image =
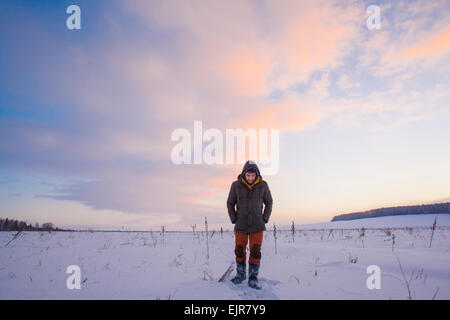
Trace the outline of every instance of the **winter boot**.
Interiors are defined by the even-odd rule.
[[[236,266],[237,272],[236,276],[231,280],[234,284],[239,284],[243,282],[246,278],[246,263],[244,262],[236,262]]]
[[[256,289],[261,289],[260,285],[259,285],[257,277],[258,275],[260,265],[255,263],[249,263],[249,278],[248,283],[249,287]]]

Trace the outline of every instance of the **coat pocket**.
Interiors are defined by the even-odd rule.
[[[265,225],[264,218],[263,220],[263,215],[261,213],[257,213],[254,217],[255,217],[255,225],[260,227]]]

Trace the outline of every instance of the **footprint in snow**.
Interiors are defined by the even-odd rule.
[[[230,287],[234,290],[238,291],[238,295],[241,299],[246,300],[260,299],[269,300],[276,300],[280,299],[274,292],[274,287],[281,282],[280,281],[263,278],[258,278],[261,288],[260,290],[254,289],[249,287],[247,280],[238,285],[234,284],[230,281],[228,283]]]

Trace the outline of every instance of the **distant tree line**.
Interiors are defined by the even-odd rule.
[[[56,227],[50,222],[44,223],[40,226],[39,223],[35,223],[34,225],[30,224],[28,224],[24,221],[14,220],[16,219],[11,219],[5,218],[7,219],[0,218],[0,231],[16,231],[20,230],[23,226],[23,231],[59,231],[63,230]]]
[[[445,202],[447,203],[442,203],[422,205],[401,206],[389,207],[385,207],[366,211],[349,213],[345,214],[338,215],[333,217],[331,221],[350,220],[386,216],[407,215],[430,214],[450,214],[450,202]]]

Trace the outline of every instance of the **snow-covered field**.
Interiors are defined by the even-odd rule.
[[[435,217],[437,220],[437,225],[450,227],[450,214],[436,214],[434,215],[430,214],[428,215],[421,215],[391,216],[352,220],[346,221],[339,221],[302,225],[301,228],[306,229],[320,229],[324,228],[328,229],[347,228],[385,228],[422,227],[432,227]]]
[[[229,281],[221,283],[217,281],[234,259],[234,235],[230,232],[209,232],[208,244],[204,232],[167,232],[163,235],[159,232],[26,232],[5,247],[6,243],[14,236],[15,232],[0,232],[0,299],[238,299],[408,299],[408,285],[412,299],[450,299],[450,215],[437,215],[438,224],[431,247],[429,248],[433,216],[411,216],[376,218],[350,221],[298,226],[294,238],[289,231],[278,232],[276,242],[272,231],[266,231],[263,239],[260,279],[262,290],[258,291],[247,287],[246,283],[236,286]],[[69,275],[66,271],[69,265],[78,265],[81,270],[81,289],[69,290],[65,284]],[[366,268],[371,265],[379,265],[381,288],[369,290],[366,283],[369,275]],[[362,231],[354,228],[361,228],[416,227],[390,230],[384,229],[366,229],[364,235],[360,237]],[[335,228],[332,232],[318,228]],[[395,245],[389,232],[395,235]],[[207,244],[210,250],[207,259]],[[306,231],[301,229],[318,229]]]

